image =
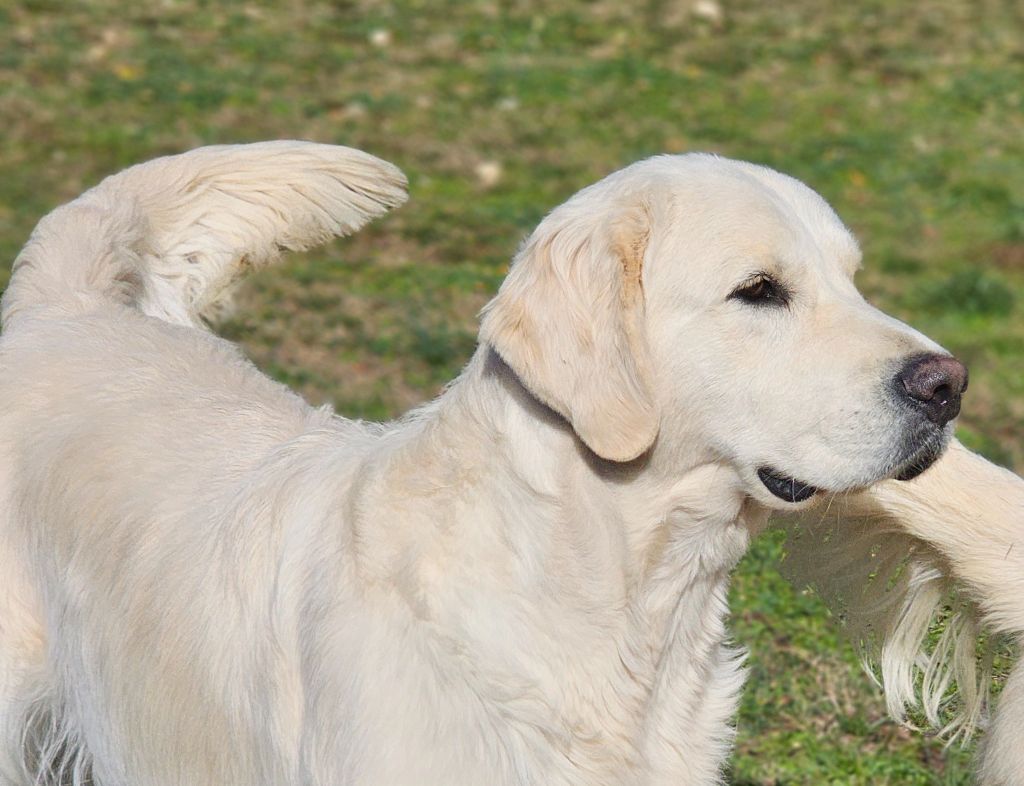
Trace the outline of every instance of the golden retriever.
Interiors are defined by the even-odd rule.
[[[880,505],[973,577],[996,619],[1010,579],[985,578],[1004,540],[956,542],[957,517],[938,527],[925,512],[937,493],[927,475],[889,496],[884,479],[908,480],[926,470],[946,448],[967,380],[965,367],[919,333],[866,304],[851,280],[861,261],[857,243],[825,201],[804,184],[769,169],[708,155],[662,156],[637,163],[580,192],[545,218],[521,248],[505,282],[483,313],[478,350],[439,399],[391,424],[366,424],[310,407],[204,328],[203,317],[242,272],[350,231],[405,200],[404,178],[393,166],[355,150],[308,143],[282,142],[201,149],[120,172],[43,220],[18,258],[2,304],[0,393],[0,782],[139,786],[255,784],[504,785],[712,784],[720,782],[743,676],[742,654],[729,645],[724,622],[729,573],[774,510],[801,512],[840,493],[864,520]],[[953,460],[996,475],[957,448]],[[980,501],[957,497],[964,518]]]

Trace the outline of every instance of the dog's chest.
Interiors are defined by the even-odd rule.
[[[465,610],[471,618],[491,623],[458,633],[473,664],[473,691],[501,721],[493,726],[504,750],[511,751],[521,767],[546,784],[706,784],[715,782],[731,739],[731,721],[743,676],[735,653],[725,645],[727,574],[746,546],[746,533],[734,528],[717,543],[673,544],[687,553],[667,553],[662,563],[653,567],[647,586],[636,594],[583,608],[566,608],[554,597],[490,598],[486,608]]]
[[[425,782],[605,786],[671,783],[677,786],[716,784],[731,736],[731,721],[742,676],[734,654],[725,645],[727,575],[747,547],[748,530],[738,522],[736,506],[708,505],[700,494],[695,501],[652,530],[644,559],[625,559],[636,552],[622,546],[591,508],[569,516],[507,520],[504,509],[474,507],[471,520],[461,520],[455,507],[445,516],[422,510],[423,522],[402,539],[382,542],[385,606],[366,618],[366,625],[392,644],[383,650],[366,644],[376,636],[360,635],[353,643],[363,674],[390,697],[386,703],[373,691],[355,699],[357,726],[379,730],[380,751],[361,743],[357,752],[373,776],[364,782],[415,783]],[[438,519],[450,522],[442,531],[429,524]]]

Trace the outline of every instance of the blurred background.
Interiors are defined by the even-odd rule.
[[[388,418],[437,393],[469,357],[475,344],[476,312],[494,292],[518,243],[543,214],[580,188],[621,166],[655,153],[701,150],[764,163],[802,179],[828,198],[862,241],[866,266],[857,279],[870,300],[935,338],[967,362],[972,374],[959,433],[963,442],[1006,465],[1024,471],[1024,7],[1018,0],[871,0],[852,2],[734,0],[545,2],[426,0],[253,3],[0,0],[0,250],[5,261],[0,280],[38,218],[104,176],[131,163],[205,144],[292,137],[358,146],[396,163],[410,175],[412,202],[357,236],[263,274],[242,290],[238,312],[220,330],[241,344],[260,367],[318,403],[331,402],[345,415]],[[787,586],[774,568],[783,546],[770,534],[744,559],[733,589],[733,635],[752,650],[731,777],[732,784],[968,784],[971,749],[944,751],[940,742],[888,722],[878,693],[817,599]]]

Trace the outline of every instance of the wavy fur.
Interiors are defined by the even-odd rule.
[[[708,786],[722,783],[743,668],[726,630],[728,575],[773,510],[798,510],[759,480],[761,467],[833,490],[861,488],[893,473],[915,439],[944,440],[946,432],[892,392],[895,369],[940,347],[865,303],[851,281],[860,256],[852,236],[823,200],[805,186],[772,170],[704,155],[659,157],[638,163],[582,191],[538,226],[484,317],[479,347],[463,373],[437,400],[394,424],[371,425],[315,409],[255,369],[234,346],[205,331],[202,321],[241,273],[358,227],[404,199],[404,179],[392,166],[355,150],[291,142],[199,150],[128,169],[43,220],[20,256],[3,301],[0,380],[0,783],[90,786],[360,785]],[[991,572],[992,548],[975,565],[941,522],[918,520],[881,492],[842,512],[856,518],[889,517],[932,550],[866,526],[825,532],[831,565],[851,568],[843,593],[871,558],[882,557],[883,571],[848,606],[878,620],[860,628],[884,640],[881,669],[897,715],[908,701],[914,652],[941,593],[935,554],[966,574]],[[956,627],[924,670],[927,713],[938,718],[951,661],[966,693],[969,627]],[[737,286],[767,274],[788,283],[793,303],[754,303],[734,296]],[[1001,591],[985,583],[976,598],[988,620],[997,619]],[[962,515],[979,501],[966,497],[954,502]]]
[[[788,524],[792,535],[786,569],[795,582],[812,584],[830,604],[870,662],[878,664],[890,714],[905,722],[907,708],[920,707],[927,721],[951,742],[968,739],[976,728],[986,729],[978,775],[983,786],[1013,786],[1024,782],[1024,757],[1018,739],[1024,724],[1024,672],[1019,664],[1013,668],[997,702],[990,695],[993,653],[1007,643],[1018,644],[1024,623],[1024,480],[954,443],[934,467],[912,482],[887,481],[862,492],[835,499],[824,514],[812,512]]]
[[[355,149],[297,141],[279,141],[235,146],[213,146],[140,164],[110,177],[41,221],[14,263],[11,283],[3,297],[2,318],[5,328],[24,311],[43,306],[93,308],[97,297],[136,307],[143,313],[177,324],[200,326],[202,317],[219,309],[229,288],[246,270],[262,268],[279,260],[282,251],[303,251],[358,230],[363,224],[406,201],[406,179],[395,166]]]

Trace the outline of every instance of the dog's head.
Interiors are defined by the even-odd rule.
[[[498,295],[485,310],[480,337],[499,354],[536,398],[563,416],[590,450],[606,460],[625,463],[653,450],[659,462],[687,467],[706,460],[726,462],[744,478],[751,496],[774,507],[795,505],[820,491],[843,491],[890,477],[908,478],[928,467],[946,446],[967,380],[966,369],[933,342],[866,303],[852,283],[861,258],[856,241],[824,200],[800,182],[766,168],[706,155],[660,156],[628,167],[581,191],[546,217],[524,245]]]

